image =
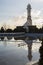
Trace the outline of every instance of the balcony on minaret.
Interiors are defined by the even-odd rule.
[[[31,20],[31,16],[29,16],[28,15],[27,20]]]

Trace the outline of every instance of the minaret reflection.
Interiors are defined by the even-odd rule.
[[[29,61],[33,60],[32,59],[32,40],[30,44],[28,40],[26,43],[27,48],[28,47],[27,51],[28,49],[28,55],[27,56]],[[25,44],[21,45],[23,44],[18,44],[18,48],[19,47],[23,46],[24,48]]]
[[[30,62],[32,59],[32,45],[33,41],[31,40],[29,40],[31,39],[27,37],[25,40],[26,43],[28,48],[28,58]]]
[[[31,43],[29,44],[28,42],[27,46],[28,44],[28,58],[30,62],[32,59],[32,44]]]

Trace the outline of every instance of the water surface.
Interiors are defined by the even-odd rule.
[[[29,54],[28,49],[28,48],[27,44],[22,41],[23,42],[14,42],[4,41],[0,41],[0,65],[26,65],[32,63],[33,63],[39,60],[39,57],[40,55],[38,51],[39,51],[39,48],[41,44],[39,43],[33,43],[32,48],[32,57],[31,61],[29,61],[28,54]]]

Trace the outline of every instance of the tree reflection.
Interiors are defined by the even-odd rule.
[[[11,36],[7,36],[7,39],[10,40],[13,38]]]
[[[0,38],[3,42],[4,38],[4,37],[0,37]]]

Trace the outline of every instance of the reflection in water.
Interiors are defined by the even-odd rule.
[[[0,38],[3,42],[4,38],[4,37],[2,37]]]
[[[36,61],[39,58],[38,56],[40,55],[37,54],[37,51],[33,53],[33,51],[32,51],[32,43],[31,44],[28,43],[28,44],[26,44],[22,41],[22,42],[17,42],[15,43],[15,42],[10,42],[5,40],[5,41],[2,41],[4,45],[4,48],[2,44],[0,45],[0,57],[2,59],[0,63],[3,62],[7,63],[5,65],[27,65],[27,63],[29,63],[31,61],[33,62],[33,61]],[[37,55],[35,60],[35,53]],[[18,47],[18,43],[20,47]],[[21,46],[23,46],[22,48]],[[27,55],[28,55],[28,58]],[[21,44],[21,46],[20,45]],[[7,47],[5,48],[5,47]],[[32,54],[33,53],[33,55]],[[9,43],[9,44],[8,43]],[[23,43],[24,43],[24,44]],[[8,45],[7,45],[8,44]],[[39,45],[38,45],[39,46]],[[28,48],[27,48],[28,47]],[[34,56],[33,55],[34,55]],[[32,56],[33,56],[33,57]],[[37,58],[38,57],[38,58]],[[28,65],[29,65],[29,64]]]
[[[7,42],[5,40],[3,43],[5,47],[7,46]]]
[[[10,40],[13,38],[8,36],[7,39]]]
[[[25,40],[26,43],[28,48],[28,58],[30,62],[32,59],[32,39],[30,43],[29,41],[31,39],[27,37]]]
[[[41,46],[39,50],[40,54],[39,65],[43,65],[43,38],[42,41]]]
[[[7,45],[7,37],[5,37],[3,43],[6,48]]]
[[[30,43],[31,44],[26,44],[27,46],[28,48],[28,56],[27,56],[29,61],[33,60],[32,59],[32,44]],[[21,44],[22,45],[18,44],[18,47],[24,46],[25,44]]]
[[[30,44],[32,43],[28,44],[28,58],[30,62],[32,59],[32,44]]]

